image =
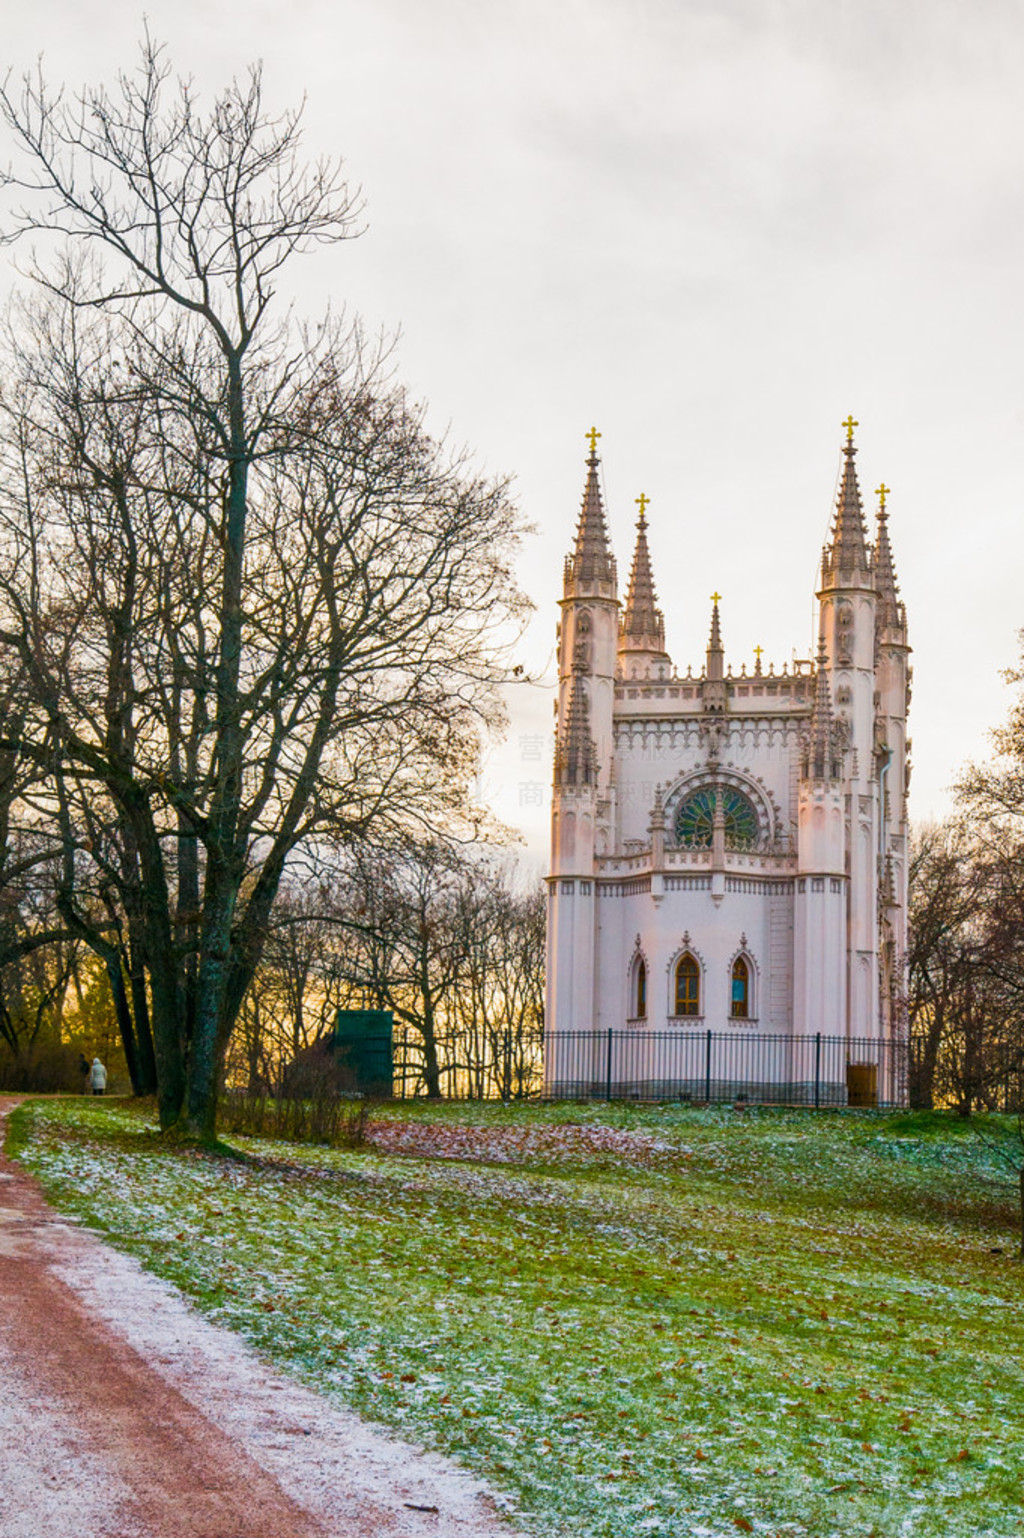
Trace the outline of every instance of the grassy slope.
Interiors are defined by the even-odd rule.
[[[56,1102],[22,1109],[11,1136],[59,1205],[77,1212],[275,1359],[376,1418],[465,1459],[511,1496],[520,1523],[538,1534],[617,1538],[642,1534],[942,1535],[1018,1535],[1024,1524],[1024,1268],[1014,1261],[1014,1188],[1003,1167],[973,1135],[938,1117],[613,1107],[407,1106],[388,1114],[381,1150],[342,1153],[245,1142],[246,1160],[211,1159],[162,1147],[137,1113],[107,1104]]]

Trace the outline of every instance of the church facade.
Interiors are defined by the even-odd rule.
[[[591,434],[585,487],[573,552],[566,558],[558,640],[559,675],[549,891],[546,1082],[549,1094],[591,1092],[613,1074],[603,1041],[618,1039],[617,1091],[675,1089],[703,1075],[702,1040],[744,1039],[732,1056],[742,1089],[744,1060],[759,1065],[745,1077],[808,1085],[812,1074],[800,1044],[828,1042],[835,1077],[867,1085],[867,1098],[899,1099],[883,1048],[902,1037],[907,910],[909,645],[889,539],[884,484],[870,538],[859,491],[852,418],[847,421],[837,500],[819,572],[817,656],[788,666],[727,667],[719,595],[713,595],[706,657],[699,670],[678,671],[667,652],[650,559],[643,497],[627,590],[622,601],[602,503],[595,430]]]

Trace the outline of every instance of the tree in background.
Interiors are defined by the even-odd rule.
[[[910,891],[909,1007],[912,1027],[911,1095],[916,1105],[952,1104],[966,1116],[974,1109],[1019,1108],[1024,1081],[1024,696],[1017,696],[1006,725],[992,733],[996,752],[991,761],[966,767],[957,788],[958,814],[954,821],[918,829],[911,852]],[[1024,671],[1016,668],[1005,675],[1010,683],[1024,684]]]
[[[1024,921],[1020,885],[1024,845],[986,846],[967,822],[957,821],[918,829],[911,852],[910,891],[911,895],[908,995],[912,1046],[910,1091],[912,1103],[920,1106],[951,1105],[967,1116],[975,1109],[996,1109],[1011,1100],[1024,1067],[1021,990],[1024,980]]]
[[[394,1018],[396,1090],[399,1094],[438,1097],[443,1093],[510,1099],[534,1093],[539,1086],[543,1019],[545,908],[543,889],[522,879],[511,860],[491,849],[405,840],[385,846],[359,845],[330,871],[300,888],[293,879],[280,895],[263,955],[241,1013],[228,1064],[229,1083],[259,1095],[281,1084],[292,1061],[325,1045],[334,1028],[339,1008],[390,1010]]]
[[[421,414],[387,378],[384,353],[336,318],[303,329],[276,300],[283,268],[304,252],[354,235],[355,203],[335,165],[302,162],[298,114],[269,114],[258,69],[228,88],[204,115],[187,81],[172,85],[160,51],[146,39],[137,72],[72,101],[29,79],[20,98],[2,91],[0,104],[23,154],[6,187],[22,199],[7,232],[40,235],[54,251],[12,328],[0,390],[3,454],[0,524],[0,650],[5,668],[23,673],[30,703],[22,721],[7,720],[0,749],[30,759],[43,780],[33,813],[60,836],[64,920],[122,976],[137,1043],[146,1005],[162,1124],[213,1137],[218,1083],[232,1032],[263,955],[281,882],[296,853],[326,836],[343,844],[385,827],[433,826],[463,816],[480,730],[496,718],[499,644],[523,606],[508,564],[518,525],[503,484],[483,481],[424,432]]]

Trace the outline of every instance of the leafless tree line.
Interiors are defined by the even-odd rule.
[[[1005,725],[993,733],[995,754],[991,761],[967,767],[957,787],[957,814],[946,822],[918,829],[911,854],[911,895],[908,1000],[911,1029],[911,1100],[919,1106],[952,1106],[966,1116],[977,1110],[1020,1110],[1024,1104],[1024,704],[1019,696]],[[1024,684],[1024,672],[1014,669],[1005,675],[1012,684]]]
[[[384,848],[365,843],[351,853],[343,869],[293,888],[279,899],[261,962],[243,1005],[227,1061],[228,1082],[257,1093],[278,1088],[289,1065],[323,1042],[333,1029],[338,1009],[388,1010],[394,1019],[395,1093],[405,1095],[522,1098],[539,1090],[543,1025],[545,902],[540,883],[526,879],[509,859],[485,850],[462,850],[448,843],[406,841]]]
[[[336,165],[302,159],[299,115],[267,111],[259,70],[230,86],[206,112],[147,37],[137,70],[73,100],[28,77],[20,94],[0,89],[0,110],[21,158],[5,178],[5,238],[34,239],[32,283],[7,320],[0,363],[0,961],[14,1011],[47,1014],[64,984],[58,948],[89,952],[107,979],[134,1087],[157,1093],[161,1124],[204,1139],[214,1135],[217,1092],[233,1035],[258,977],[291,871],[326,846],[341,857],[364,840],[472,832],[467,793],[482,733],[498,718],[496,688],[523,603],[509,566],[519,525],[504,483],[484,479],[424,430],[423,414],[390,379],[387,352],[343,316],[302,327],[278,295],[289,263],[354,235],[359,206]],[[46,981],[29,981],[44,952]]]

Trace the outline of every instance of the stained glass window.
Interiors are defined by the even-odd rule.
[[[747,1018],[749,1013],[749,969],[745,960],[741,957],[734,962],[732,970],[731,1015],[735,1018]]]
[[[690,794],[678,808],[675,820],[676,840],[682,847],[707,848],[711,847],[716,798],[720,800],[724,816],[726,845],[731,848],[751,848],[756,845],[759,833],[758,817],[753,805],[741,792],[730,786],[705,786]]]
[[[700,974],[698,964],[692,954],[686,953],[678,963],[675,976],[675,1015],[680,1016],[699,1016],[699,992]]]

